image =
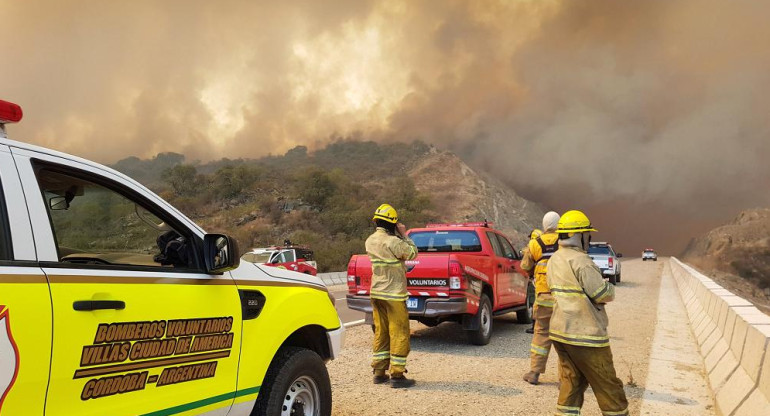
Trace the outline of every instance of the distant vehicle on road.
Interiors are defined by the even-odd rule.
[[[532,302],[534,289],[526,273],[521,269],[519,253],[502,233],[485,223],[444,224],[429,224],[424,228],[410,229],[407,234],[415,243],[419,252],[417,258],[406,262],[407,289],[409,296],[407,303],[410,318],[429,326],[434,326],[446,321],[459,321],[467,332],[470,342],[477,345],[489,344],[492,332],[493,316],[516,311],[519,323],[530,323],[532,318]],[[370,320],[372,308],[369,296],[372,272],[371,262],[367,255],[353,255],[348,266],[348,289],[347,302],[349,308],[365,312]]]
[[[657,261],[657,255],[656,253],[653,249],[649,248],[643,251],[642,256],[642,260],[645,261],[650,260]]]
[[[307,247],[301,246],[288,245],[281,247],[277,246],[264,248],[255,248],[248,252],[242,255],[241,259],[248,262],[281,268],[315,276],[317,275],[317,264],[315,260],[313,251]]]
[[[614,251],[611,245],[605,242],[593,242],[589,244],[588,255],[600,269],[604,277],[609,279],[610,283],[615,284],[621,281],[621,264],[619,260],[623,255]]]

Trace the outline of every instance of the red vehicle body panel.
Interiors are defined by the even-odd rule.
[[[501,257],[496,254],[489,240],[489,233],[497,234],[510,243],[504,235],[498,231],[487,227],[435,227],[410,229],[408,234],[424,231],[475,231],[481,243],[481,252],[420,252],[416,259],[406,262],[407,270],[408,291],[410,298],[421,299],[433,298],[464,299],[467,306],[466,314],[473,314],[477,313],[481,291],[491,292],[492,310],[496,312],[518,307],[526,303],[529,276],[520,268],[520,259]],[[365,255],[354,255],[350,261],[348,271],[348,295],[359,297],[369,295],[372,271],[369,257]],[[460,288],[450,288],[450,264],[454,261],[459,267],[455,266],[454,271],[461,270]],[[410,316],[414,311],[410,309]]]

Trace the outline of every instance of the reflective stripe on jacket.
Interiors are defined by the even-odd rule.
[[[543,293],[549,291],[546,274],[547,274],[547,263],[550,258],[558,248],[558,234],[554,233],[546,233],[535,239],[530,240],[524,254],[521,264],[522,269],[529,271],[534,269],[534,278],[535,290],[537,294]]]
[[[389,234],[384,228],[378,227],[374,233],[366,240],[365,246],[372,265],[372,272],[370,298],[395,301],[405,301],[408,297],[404,261],[414,259],[417,255],[417,249],[412,240],[407,237],[403,239]]]
[[[607,331],[608,318],[603,304],[614,300],[614,286],[605,281],[599,269],[585,252],[575,247],[561,246],[548,262],[547,280],[555,303],[550,325],[550,338],[555,341],[578,346],[599,347],[609,346],[609,339]]]

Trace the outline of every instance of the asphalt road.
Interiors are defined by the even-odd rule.
[[[343,324],[347,324],[356,323],[364,319],[364,313],[352,310],[347,307],[346,297],[347,289],[333,290],[329,291],[335,299],[335,305]]]

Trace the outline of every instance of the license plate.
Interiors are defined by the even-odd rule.
[[[410,297],[407,301],[407,309],[417,309],[419,305],[419,299]]]

